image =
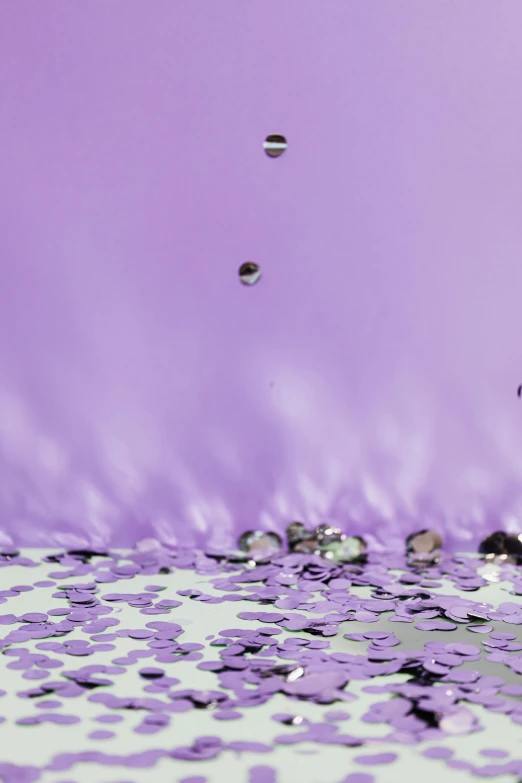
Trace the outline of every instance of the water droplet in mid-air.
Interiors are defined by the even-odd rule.
[[[268,156],[273,158],[281,156],[287,150],[287,140],[282,134],[269,134],[265,140],[263,146],[265,151]]]
[[[256,263],[252,262],[246,262],[241,265],[239,270],[239,274],[240,280],[244,285],[253,285],[258,282],[261,276],[261,272],[260,268]]]

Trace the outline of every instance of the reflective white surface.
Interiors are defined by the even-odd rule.
[[[488,763],[478,752],[488,746],[508,751],[514,759],[520,757],[520,726],[514,726],[505,715],[491,713],[478,705],[469,705],[485,729],[475,734],[407,747],[380,741],[389,730],[386,724],[363,723],[360,719],[378,697],[361,691],[368,682],[351,682],[346,689],[358,696],[354,702],[324,706],[291,701],[279,694],[263,706],[241,710],[243,718],[231,721],[214,721],[211,711],[196,710],[172,716],[170,727],[152,736],[135,734],[133,729],[143,721],[144,712],[119,710],[124,720],[116,725],[95,724],[94,717],[108,711],[102,706],[88,701],[87,694],[82,698],[64,699],[61,712],[78,715],[83,720],[75,725],[55,727],[51,725],[17,726],[15,720],[39,713],[34,701],[17,697],[16,692],[38,686],[38,681],[23,680],[22,671],[5,668],[14,659],[0,654],[0,685],[8,694],[0,698],[0,714],[8,719],[0,727],[0,761],[21,764],[47,765],[55,754],[93,749],[125,755],[153,748],[172,748],[188,744],[201,735],[217,735],[226,740],[253,740],[271,744],[277,735],[299,730],[276,723],[270,716],[279,712],[291,712],[318,722],[328,710],[344,708],[352,717],[339,724],[348,733],[373,739],[375,745],[362,748],[338,748],[310,743],[293,746],[275,746],[273,752],[265,754],[223,752],[217,760],[204,762],[161,760],[150,770],[80,763],[67,772],[43,772],[40,783],[93,783],[100,783],[178,781],[191,776],[205,776],[209,783],[223,783],[224,779],[247,783],[249,767],[266,764],[277,768],[277,783],[339,783],[351,771],[372,773],[378,783],[403,783],[421,779],[427,783],[438,783],[442,777],[451,783],[472,779],[469,773],[447,768],[443,762],[424,758],[420,751],[434,744],[454,748],[456,757],[482,765]],[[251,607],[239,602],[211,606],[179,596],[177,590],[193,587],[218,596],[207,578],[179,569],[170,575],[139,576],[119,585],[100,585],[100,595],[111,592],[140,592],[151,582],[168,586],[160,597],[180,600],[183,604],[160,618],[179,623],[186,630],[181,640],[206,644],[205,637],[227,628],[248,628],[254,624],[238,619],[237,613]],[[155,664],[153,659],[145,659],[115,678],[109,690],[119,696],[142,696],[145,682],[136,673],[141,666],[157,665],[182,681],[176,688],[216,689],[216,675],[196,669],[196,662],[181,662],[173,665]],[[50,597],[56,588],[36,588],[2,604],[0,613],[20,614],[64,607],[64,602]],[[60,569],[55,563],[32,568],[12,567],[0,569],[0,589],[45,579],[48,573]],[[116,639],[117,649],[88,658],[59,657],[67,670],[95,663],[110,664],[112,659],[132,649],[147,648],[143,642],[125,638]],[[384,618],[380,622],[411,647],[431,639],[456,640],[456,632],[448,634],[421,633],[401,624],[388,624]],[[142,628],[152,619],[123,604],[112,604],[121,628]],[[352,760],[359,754],[388,751],[396,752],[400,758],[390,765],[365,769]],[[474,595],[494,604],[510,599],[506,583],[496,581]],[[361,653],[361,645],[338,636],[329,639],[332,649]],[[89,740],[87,734],[100,727],[114,730],[116,737],[101,741]],[[354,622],[341,624],[341,634],[381,627]],[[480,645],[481,637],[459,628],[469,642]],[[404,674],[381,678],[383,683],[406,681]],[[487,673],[506,674],[506,668],[490,664]],[[354,587],[349,589],[360,596],[370,595],[370,588]],[[216,660],[216,648],[206,648],[204,660]],[[513,775],[494,778],[499,783],[514,783]],[[27,550],[23,553],[38,559],[43,550]],[[89,638],[78,630],[65,638]],[[451,584],[433,591],[452,594]],[[520,636],[520,626],[509,626],[509,630]],[[35,641],[22,644],[34,652]],[[89,579],[73,578],[75,584]],[[51,679],[60,678],[58,668]],[[4,632],[16,626],[1,626]]]

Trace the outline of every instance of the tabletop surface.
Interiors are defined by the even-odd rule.
[[[9,783],[132,782],[183,781],[216,783],[228,779],[244,783],[362,783],[411,779],[463,781],[494,774],[499,783],[513,783],[522,770],[520,739],[522,684],[520,574],[516,567],[487,564],[472,557],[454,558],[421,574],[398,561],[340,568],[305,556],[291,556],[279,565],[225,564],[194,553],[159,550],[112,552],[110,557],[30,549],[4,553],[0,570],[2,645],[0,672],[0,779]],[[397,671],[399,659],[410,662],[410,672]],[[428,599],[439,609],[425,609]]]

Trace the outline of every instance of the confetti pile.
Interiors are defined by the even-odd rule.
[[[150,540],[130,552],[82,550],[63,552],[1,550],[0,561],[4,590],[0,590],[3,672],[0,706],[9,699],[12,706],[0,719],[0,779],[6,783],[80,781],[82,768],[98,764],[120,776],[123,768],[166,770],[170,780],[199,783],[216,779],[208,759],[241,758],[249,783],[284,783],[285,754],[330,749],[339,754],[321,783],[362,783],[389,778],[388,764],[399,768],[408,752],[438,768],[438,774],[470,772],[478,776],[522,776],[522,754],[514,743],[506,748],[488,728],[492,721],[508,736],[522,724],[522,660],[522,570],[516,565],[487,563],[480,557],[442,555],[439,562],[413,566],[400,554],[369,553],[366,562],[339,564],[313,554],[277,554],[263,564],[219,554],[166,548]],[[56,750],[45,762],[21,763],[11,742],[26,743],[53,726]],[[120,731],[135,737],[131,752],[121,753]],[[469,739],[482,734],[473,760],[466,758]],[[190,728],[195,733],[190,742],[179,741]],[[10,584],[24,574],[27,584]],[[275,761],[260,765],[259,754]],[[75,726],[83,732],[66,739]],[[238,627],[225,627],[234,616]]]

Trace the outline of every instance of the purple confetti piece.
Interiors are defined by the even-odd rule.
[[[128,637],[134,639],[142,640],[146,639],[150,639],[155,635],[150,631],[142,629],[137,629],[135,630],[131,630],[127,632]]]
[[[250,767],[249,772],[248,783],[277,783],[277,778],[275,768],[268,766],[259,766]]]
[[[371,623],[379,621],[379,616],[373,612],[365,611],[357,611],[354,615],[355,620],[364,623]]]
[[[469,771],[473,770],[473,765],[469,762],[461,760],[455,760],[451,759],[446,762],[447,766],[455,769]]]
[[[391,763],[397,759],[397,754],[393,753],[388,753],[385,752],[371,755],[361,755],[355,757],[355,761],[360,764],[371,766],[376,765],[388,764]]]
[[[522,624],[522,612],[519,612],[521,613],[510,615],[506,615],[503,619],[504,623],[510,624],[513,625],[518,625]]]
[[[227,747],[231,750],[238,752],[267,753],[272,752],[273,748],[266,744],[257,742],[247,741],[236,741],[229,743]]]
[[[454,624],[439,620],[429,620],[421,622],[415,623],[414,627],[419,630],[428,631],[440,630],[441,631],[449,631],[454,630],[458,627]]]
[[[116,714],[103,714],[93,719],[100,723],[117,723],[123,721],[123,716]]]
[[[340,721],[350,719],[350,714],[342,710],[332,710],[325,713],[325,719],[331,721]]]
[[[115,733],[107,730],[95,730],[89,734],[89,738],[95,740],[102,740],[109,739],[115,736]]]
[[[454,752],[452,749],[444,747],[438,746],[433,746],[422,751],[422,755],[428,758],[439,759],[448,759],[452,757]]]
[[[443,675],[447,674],[449,670],[447,666],[444,666],[434,661],[425,661],[423,664],[423,668],[427,671],[437,674]]]
[[[27,613],[22,615],[20,619],[25,622],[32,623],[39,623],[47,621],[47,615],[42,613]]]
[[[449,653],[454,653],[458,655],[465,656],[471,656],[475,655],[480,654],[480,648],[476,647],[475,645],[456,642],[450,643],[445,647]]]
[[[508,614],[508,615],[519,612],[521,608],[521,604],[513,602],[504,602],[499,604],[498,611],[503,614]]]
[[[502,686],[501,691],[507,695],[518,696],[522,696],[522,684],[507,684]]]
[[[13,624],[17,622],[17,618],[15,615],[11,614],[7,614],[5,615],[0,615],[0,625],[6,625]]]
[[[217,720],[235,720],[243,717],[241,713],[235,710],[231,709],[223,709],[217,711],[212,714],[212,717]]]
[[[341,783],[374,783],[375,779],[371,774],[355,772],[350,774],[341,781]]]

